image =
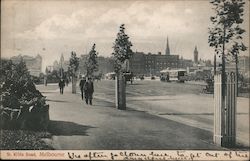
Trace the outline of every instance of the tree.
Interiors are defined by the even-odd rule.
[[[72,50],[71,54],[69,67],[71,74],[71,76],[74,74],[73,71],[77,71],[79,67],[79,58],[77,57],[75,52],[73,51]]]
[[[216,108],[217,108],[214,113],[215,118],[214,122],[219,121],[219,125],[215,126],[219,128],[214,128],[214,139],[215,143],[225,146],[230,147],[235,145],[236,141],[236,136],[230,134],[235,134],[236,128],[235,129],[236,120],[235,122],[236,110],[236,104],[226,103],[226,93],[231,91],[226,89],[226,84],[227,78],[225,68],[225,62],[231,58],[235,59],[236,65],[236,80],[238,76],[238,61],[238,57],[239,51],[243,51],[247,49],[242,42],[242,34],[246,31],[239,26],[243,23],[244,4],[243,0],[211,0],[211,4],[213,5],[213,10],[215,11],[215,15],[210,18],[213,25],[213,27],[209,28],[209,36],[208,41],[211,47],[214,47],[216,53],[221,59],[221,68],[222,66],[221,75],[221,95],[218,101],[215,102]],[[235,101],[236,97],[232,94],[228,94],[228,98]]]
[[[88,55],[86,62],[85,61],[86,73],[87,77],[93,77],[94,72],[97,72],[98,70],[98,66],[97,57],[98,53],[95,49],[95,44],[93,44],[92,48]]]
[[[114,51],[112,54],[113,55],[115,60],[114,65],[114,69],[116,73],[120,72],[122,65],[125,61],[125,60],[130,58],[131,57],[133,53],[131,49],[132,45],[133,44],[129,41],[129,37],[126,33],[125,35],[125,26],[126,25],[122,24],[118,33],[113,47]]]
[[[243,18],[244,6],[245,2],[242,0],[212,0],[210,3],[214,6],[213,10],[214,10],[216,14],[210,18],[211,22],[212,22],[213,26],[212,28],[209,28],[209,36],[208,41],[210,46],[215,48],[215,51],[217,55],[222,58],[222,85],[223,83],[222,89],[223,97],[225,94],[225,64],[226,58],[233,57],[234,60],[236,64],[236,74],[238,78],[238,55],[240,51],[244,51],[248,48],[242,43],[242,34],[246,31],[239,26],[243,23]]]
[[[69,75],[72,76],[72,93],[76,93],[76,71],[78,70],[79,66],[79,60],[81,60],[77,57],[75,52],[73,50],[71,53],[69,68]]]
[[[116,81],[116,104],[119,110],[120,109],[126,109],[126,94],[125,89],[126,91],[125,84],[125,78],[122,74],[122,66],[126,60],[129,60],[133,53],[131,49],[132,44],[129,40],[129,38],[127,34],[125,34],[125,29],[124,24],[122,24],[118,33],[113,47],[114,51],[112,54],[114,58],[114,71],[115,71],[117,76]]]

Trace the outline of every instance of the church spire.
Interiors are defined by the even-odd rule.
[[[60,61],[60,63],[63,63],[64,62],[64,58],[63,54],[61,54]]]
[[[170,51],[168,38],[167,36],[167,41],[165,54],[168,55],[170,55]]]

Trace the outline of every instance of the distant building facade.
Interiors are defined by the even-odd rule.
[[[104,74],[111,72],[115,71],[114,70],[114,60],[108,57],[98,56],[97,59],[98,66],[98,70],[97,73]],[[88,55],[82,55],[80,56],[79,69],[79,74],[84,75],[86,74],[86,70],[85,63],[88,57]]]
[[[56,59],[53,63],[53,68],[51,68],[51,70],[55,70],[58,71],[62,69],[63,69],[63,72],[67,72],[68,71],[69,61],[68,60],[64,60],[64,57],[62,53],[59,61],[59,63]]]
[[[59,70],[59,65],[58,61],[54,61],[53,65],[53,69],[52,67],[51,71],[54,70]]]
[[[185,68],[189,67],[192,67],[193,65],[193,61],[190,59],[184,59],[181,57],[179,61],[179,68],[187,69]]]
[[[130,70],[136,75],[144,74],[145,75],[159,75],[161,70],[168,68],[178,68],[179,66],[179,55],[163,55],[159,52],[158,54],[154,54],[150,53],[146,54],[142,52],[135,52],[131,58],[130,61]]]
[[[97,59],[98,64],[99,68],[99,72],[103,74],[110,73],[108,72],[113,72],[114,70],[114,60],[108,57],[98,56]]]
[[[170,54],[170,50],[168,38],[167,39],[167,40],[165,52],[164,56],[161,52],[159,52],[156,54],[154,54],[150,53],[146,54],[142,52],[135,52],[129,61],[130,66],[130,70],[136,75],[160,75],[160,71],[167,68],[178,68],[179,66],[179,55],[176,55]]]
[[[240,74],[248,78],[250,77],[249,74],[249,56],[239,56],[238,59],[238,70]],[[227,62],[226,65],[226,70],[229,72],[235,72],[236,70],[236,66],[235,61],[229,61],[231,62]]]
[[[39,54],[35,57],[28,56],[26,55],[22,56],[22,55],[15,56],[10,58],[13,62],[13,63],[17,63],[21,61],[22,59],[25,63],[27,68],[31,75],[39,77],[39,76],[42,71],[42,58]]]
[[[167,39],[165,53],[163,56],[160,51],[158,54],[154,54],[150,53],[146,54],[142,52],[135,52],[131,58],[130,61],[130,70],[136,75],[145,75],[149,76],[150,75],[154,75],[158,76],[160,75],[160,71],[168,68],[170,69],[179,68],[186,69],[188,74],[189,73],[195,73],[199,72],[204,73],[208,75],[207,73],[211,73],[212,68],[213,66],[211,62],[211,60],[204,60],[198,59],[198,50],[196,45],[193,53],[194,57],[194,60],[188,59],[183,59],[183,57],[179,57],[179,55],[171,54],[170,51],[169,42],[167,37]]]
[[[239,61],[238,66],[239,64],[239,70],[242,74],[250,76],[249,75],[249,64],[250,66],[249,61],[249,56],[240,56],[238,60]]]

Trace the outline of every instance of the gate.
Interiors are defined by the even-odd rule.
[[[225,99],[223,99],[222,94],[222,78],[221,74],[218,74],[214,76],[214,142],[219,145],[222,146],[227,147],[231,147],[235,145],[236,141],[236,115],[237,95],[236,74],[234,73],[228,73],[226,76],[225,95]]]

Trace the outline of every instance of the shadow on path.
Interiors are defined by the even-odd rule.
[[[99,98],[95,98],[93,104],[93,106],[100,107],[115,108],[115,103],[108,100],[106,100],[104,101]]]
[[[160,101],[165,100],[163,101],[170,100],[178,100],[176,99],[169,99],[163,98],[159,98],[147,99],[149,98],[145,99],[135,99],[131,98],[133,99],[129,99],[127,100],[132,102],[137,101],[143,101],[141,102],[148,101]]]
[[[57,100],[46,99],[46,101],[51,102],[60,102],[65,103],[70,101]]]
[[[214,113],[184,113],[178,112],[180,113],[161,113],[157,115],[214,115]],[[248,113],[237,113],[237,115],[248,115]]]
[[[53,135],[71,136],[74,135],[81,135],[88,136],[87,131],[87,130],[91,128],[95,128],[96,127],[82,125],[71,122],[61,121],[50,121],[49,126],[49,132]]]
[[[40,91],[40,92],[45,94],[48,93],[58,93],[58,91]]]

